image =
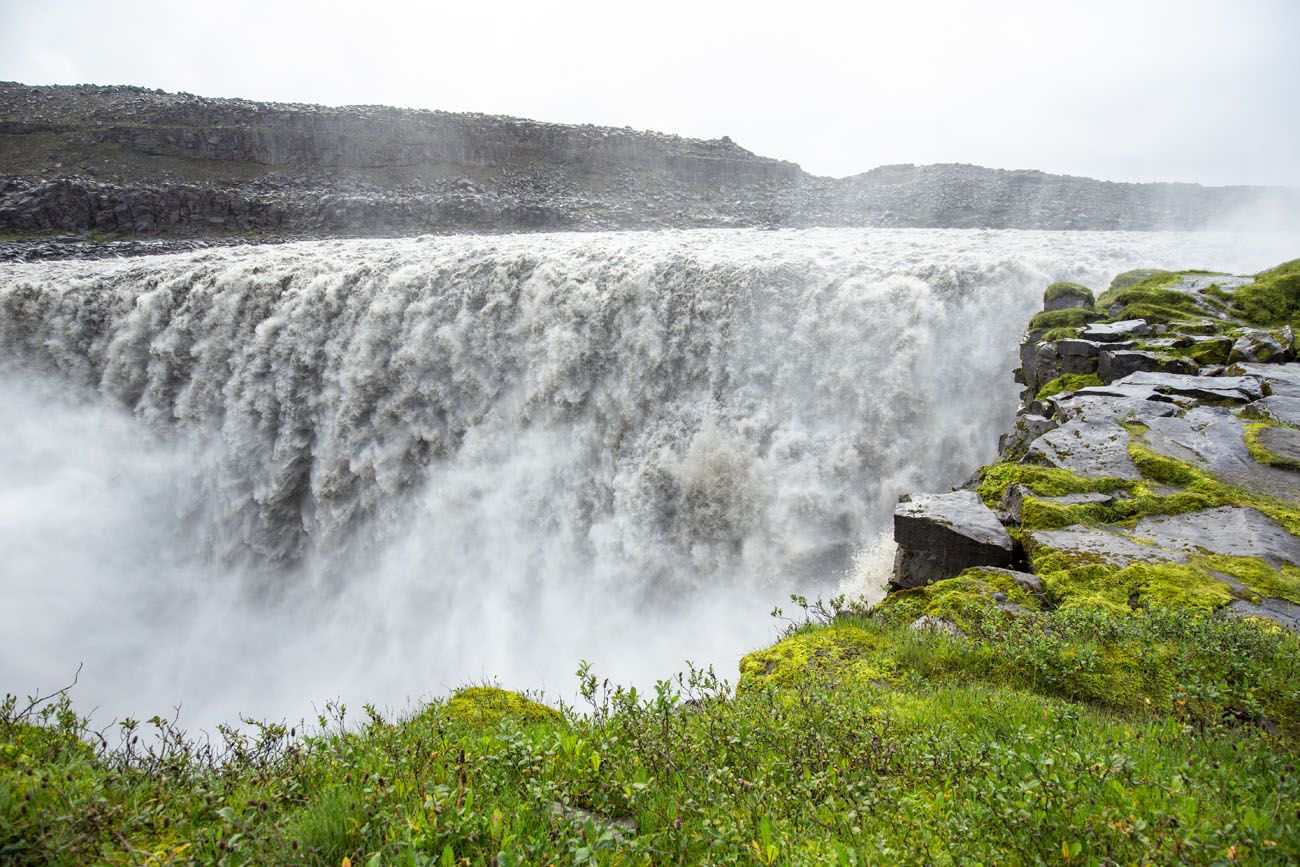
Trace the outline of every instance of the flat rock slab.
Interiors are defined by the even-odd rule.
[[[1196,363],[1188,359],[1139,350],[1103,350],[1100,355],[1097,370],[1099,378],[1105,383],[1113,382],[1137,372],[1161,372],[1179,374],[1196,375],[1200,369]]]
[[[1243,362],[1233,365],[1233,370],[1240,370],[1244,375],[1258,378],[1267,383],[1273,395],[1300,399],[1300,363],[1274,364],[1247,363]]]
[[[1167,549],[1234,556],[1262,558],[1276,567],[1284,563],[1300,565],[1300,540],[1271,518],[1251,508],[1223,507],[1178,515],[1149,516],[1140,520],[1134,530],[1134,535],[1148,539]]]
[[[1063,552],[1086,561],[1106,563],[1121,567],[1140,562],[1186,562],[1187,557],[1185,553],[1141,543],[1128,535],[1117,530],[1077,525],[1061,529],[1032,531],[1026,534],[1030,549],[1040,546]]]
[[[1150,335],[1153,329],[1144,319],[1137,319],[1110,323],[1095,323],[1088,326],[1079,333],[1079,337],[1085,340],[1109,342]]]
[[[1031,443],[1026,453],[1026,461],[1062,468],[1085,477],[1110,477],[1137,480],[1142,476],[1128,455],[1129,433],[1111,418],[1085,418],[1073,419]]]
[[[1256,400],[1264,396],[1261,378],[1257,376],[1226,376],[1214,377],[1143,371],[1134,373],[1117,380],[1116,385],[1147,386],[1162,394],[1179,395],[1209,401],[1225,400],[1244,403]]]
[[[1007,566],[1012,562],[1014,543],[994,512],[973,491],[958,491],[946,494],[920,495],[907,502],[899,503],[894,512],[894,536],[900,550],[895,563],[894,583],[903,587],[913,587],[953,577],[971,566]]]
[[[1266,417],[1279,422],[1300,425],[1300,397],[1279,396],[1275,395],[1253,402],[1250,406]]]
[[[1144,444],[1153,451],[1174,459],[1190,463],[1213,474],[1223,481],[1253,492],[1290,500],[1300,499],[1300,474],[1258,463],[1249,452],[1244,442],[1245,422],[1226,408],[1198,406],[1181,417],[1152,418],[1146,421],[1149,429],[1142,437]]]

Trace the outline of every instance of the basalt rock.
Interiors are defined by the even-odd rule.
[[[978,495],[970,491],[958,491],[947,494],[922,495],[898,505],[894,513],[894,536],[899,548],[892,581],[897,587],[915,587],[953,577],[972,566],[1009,566],[1013,560],[1014,544],[994,512],[982,503]]]

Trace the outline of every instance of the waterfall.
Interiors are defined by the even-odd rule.
[[[0,578],[9,648],[0,660],[0,691],[57,686],[84,660],[80,702],[147,715],[184,701],[184,719],[208,722],[241,712],[298,715],[331,696],[403,704],[473,680],[570,693],[579,658],[626,682],[667,675],[688,658],[724,667],[773,635],[766,612],[792,591],[825,595],[882,580],[875,551],[899,492],[955,486],[990,457],[1015,408],[1014,347],[1047,282],[1067,278],[1101,289],[1115,272],[1142,265],[1257,270],[1275,261],[1243,259],[1227,236],[1184,233],[1071,233],[956,230],[745,230],[453,237],[297,243],[128,259],[0,265]]]

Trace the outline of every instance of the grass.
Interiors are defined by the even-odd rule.
[[[646,695],[605,685],[584,666],[579,673],[586,710],[469,720],[441,700],[392,721],[372,709],[354,721],[340,707],[306,734],[266,724],[226,735],[216,752],[197,747],[158,719],[149,749],[128,729],[124,745],[89,747],[87,726],[61,698],[23,719],[12,702],[0,722],[0,853],[12,864],[604,864],[1129,863],[1288,863],[1300,856],[1300,777],[1296,775],[1297,639],[1241,621],[1154,612],[1119,617],[1095,610],[1013,616],[968,604],[963,638],[909,628],[915,595],[877,614],[842,612],[829,623],[803,623],[771,648],[746,657],[737,691],[708,672],[689,671]],[[942,595],[978,592],[979,577]]]

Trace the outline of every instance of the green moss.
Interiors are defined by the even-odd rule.
[[[1094,310],[1079,308],[1071,308],[1060,310],[1038,312],[1030,321],[1028,327],[1029,331],[1042,330],[1050,330],[1062,328],[1077,328],[1102,318],[1102,315]]]
[[[1059,281],[1049,285],[1044,293],[1044,304],[1064,298],[1079,299],[1086,301],[1087,308],[1092,308],[1094,304],[1094,296],[1091,290],[1080,284],[1069,282]]]
[[[1117,304],[1126,303],[1125,299],[1141,297],[1144,293],[1161,290],[1163,288],[1180,282],[1182,278],[1177,272],[1155,271],[1140,279],[1121,281],[1121,274],[1097,300],[1097,306],[1104,311]],[[1126,272],[1126,274],[1133,274],[1136,272]]]
[[[1111,282],[1108,289],[1112,291],[1118,291],[1157,276],[1170,274],[1170,272],[1159,269],[1135,269],[1118,274]]]
[[[893,592],[878,608],[881,613],[910,624],[921,616],[932,616],[951,622],[963,629],[982,621],[997,610],[999,602],[992,597],[998,593],[1003,600],[1033,611],[1043,610],[1043,602],[1039,597],[1025,590],[1006,572],[979,567],[974,567],[964,571],[956,577],[917,588]]]
[[[1077,475],[1065,469],[1006,461],[985,466],[980,471],[980,482],[977,491],[986,504],[992,507],[999,505],[1007,488],[1014,484],[1022,484],[1041,496],[1055,497],[1073,493],[1096,492],[1108,493],[1131,486],[1132,481],[1116,478],[1090,478]]]
[[[1054,603],[1061,609],[1083,608],[1100,609],[1115,613],[1124,613],[1138,607],[1209,612],[1225,605],[1232,600],[1231,588],[1204,566],[1167,562],[1143,562],[1120,565],[1103,562],[1098,558],[1059,550],[1039,543],[1030,545],[1030,556],[1035,572],[1039,574]]]
[[[1261,558],[1234,557],[1223,555],[1194,556],[1193,561],[1208,571],[1221,573],[1233,577],[1258,596],[1280,598],[1300,605],[1300,569],[1288,564],[1275,568]]]
[[[1248,321],[1256,325],[1285,324],[1296,318],[1300,304],[1300,258],[1257,274],[1253,283],[1239,288],[1233,293],[1231,303],[1234,311]]]
[[[1222,503],[1202,494],[1183,492],[1167,495],[1151,494],[1149,487],[1141,483],[1130,484],[1131,496],[1117,500],[1111,504],[1085,504],[1065,505],[1027,496],[1021,504],[1021,525],[1023,529],[1055,529],[1078,524],[1129,524],[1144,516],[1182,514],[1214,507]]]
[[[828,674],[855,680],[876,680],[890,676],[892,666],[881,657],[886,645],[878,632],[850,624],[836,624],[827,628],[806,628],[791,635],[771,647],[748,654],[740,662],[739,691],[763,685],[789,686],[810,676],[824,676]]]
[[[474,726],[493,726],[506,719],[523,724],[553,722],[562,719],[561,714],[554,709],[528,699],[519,693],[492,687],[465,687],[454,693],[442,710],[443,717]]]
[[[1059,327],[1050,329],[1045,332],[1041,335],[1040,340],[1046,342],[1053,342],[1058,340],[1076,338],[1080,330],[1076,327]]]
[[[1230,505],[1251,507],[1282,524],[1291,534],[1300,535],[1300,512],[1294,505],[1274,497],[1249,491],[1225,483],[1190,463],[1179,461],[1157,453],[1143,445],[1136,437],[1129,444],[1129,456],[1144,476],[1155,481],[1185,488],[1192,493],[1203,495],[1216,506]],[[1138,437],[1145,428],[1140,425],[1125,425]]]
[[[1259,437],[1264,429],[1281,426],[1271,422],[1261,421],[1247,424],[1245,428],[1243,437],[1247,448],[1254,459],[1259,463],[1297,471],[1300,471],[1300,461],[1274,453],[1259,441]]]
[[[1054,395],[1069,391],[1076,391],[1082,388],[1092,386],[1099,386],[1103,384],[1099,377],[1095,374],[1064,374],[1044,384],[1037,393],[1036,399],[1041,400]]]

